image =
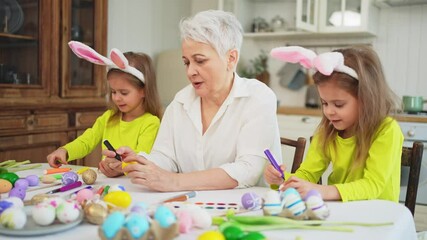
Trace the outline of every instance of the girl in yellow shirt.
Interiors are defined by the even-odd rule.
[[[106,65],[108,69],[107,78],[108,83],[109,109],[101,116],[96,121],[92,127],[87,129],[83,134],[73,141],[59,148],[47,156],[47,161],[51,167],[58,167],[70,161],[81,158],[91,153],[102,140],[106,139],[114,146],[127,146],[138,152],[141,151],[150,152],[158,131],[160,125],[161,111],[161,106],[157,89],[155,73],[152,61],[148,55],[141,53],[127,52],[123,54],[117,49],[113,49],[110,54],[110,58],[106,58],[87,46],[79,42],[72,41],[69,44],[74,53],[79,57],[87,60],[95,64]],[[113,177],[124,174],[115,166],[121,164],[119,161],[113,162],[105,160],[99,162],[99,168],[106,176]],[[101,148],[105,149],[104,144]]]
[[[306,157],[298,170],[293,175],[285,173],[285,180],[281,177],[281,173],[272,166],[267,166],[264,172],[265,179],[268,183],[280,185],[280,190],[295,188],[304,197],[309,190],[317,189],[325,200],[339,200],[346,201],[368,199],[383,199],[398,202],[400,187],[400,163],[403,140],[403,135],[397,122],[388,115],[394,110],[398,109],[399,105],[394,94],[388,86],[385,79],[380,61],[375,51],[368,47],[357,46],[346,49],[342,49],[317,55],[310,50],[299,47],[288,47],[276,48],[271,51],[272,56],[287,62],[300,63],[305,67],[318,70],[313,77],[321,99],[323,118],[316,131]],[[316,184],[329,165],[332,164],[332,172],[328,178],[328,185],[322,185]],[[284,171],[286,167],[282,165],[280,170]]]

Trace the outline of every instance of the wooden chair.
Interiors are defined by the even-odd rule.
[[[281,137],[281,144],[293,147],[295,147],[295,152],[292,166],[291,171],[291,173],[294,173],[300,166],[303,160],[306,143],[306,139],[304,137],[300,137],[296,140],[289,139],[287,138]]]
[[[414,215],[418,187],[419,181],[423,151],[424,146],[422,142],[418,141],[414,141],[412,147],[403,147],[402,151],[401,164],[402,167],[405,166],[409,167],[409,177],[407,185],[407,189],[405,202],[405,206],[411,211],[412,215]]]

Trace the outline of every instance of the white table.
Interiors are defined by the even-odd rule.
[[[357,201],[345,203],[337,202],[327,202],[330,209],[330,215],[327,221],[347,221],[373,223],[393,222],[394,224],[389,226],[375,227],[367,227],[347,226],[355,230],[352,232],[343,232],[304,230],[284,230],[266,231],[262,233],[270,239],[278,239],[287,240],[294,239],[298,236],[305,240],[310,239],[318,240],[323,239],[357,240],[364,239],[403,239],[408,240],[417,238],[413,218],[411,214],[407,208],[401,204],[380,200],[373,200],[369,201]],[[111,185],[115,183],[122,184],[131,195],[134,203],[143,201],[148,204],[155,204],[178,193],[161,193],[149,191],[144,187],[133,185],[127,177],[113,178],[107,178],[100,173],[94,186],[97,188],[102,185]],[[254,187],[247,189],[241,189],[214,191],[198,191],[196,197],[188,200],[192,202],[233,202],[240,203],[241,196],[247,192],[254,192],[263,197],[268,188]],[[85,239],[99,239],[98,234],[98,226],[83,222],[79,226],[63,232],[54,234],[21,239],[48,240],[55,240],[59,239],[63,240],[74,239],[81,237]],[[195,239],[206,230],[195,229],[187,234],[182,234],[176,239]],[[42,170],[49,168],[46,164],[41,169],[18,172],[19,177],[24,177],[31,174],[41,175]],[[28,193],[26,199],[30,199],[34,194],[42,192],[46,192],[50,189],[45,189]],[[16,237],[12,237],[0,235],[0,239],[16,239]],[[255,211],[247,214],[261,215],[263,211]],[[74,169],[82,168],[79,166],[70,166]],[[8,197],[3,193],[2,198]],[[217,228],[213,225],[212,229]]]

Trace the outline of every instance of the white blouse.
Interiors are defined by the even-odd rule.
[[[263,83],[257,80],[240,78],[236,73],[233,86],[228,96],[214,117],[209,127],[203,135],[202,131],[201,106],[200,97],[196,95],[194,88],[190,85],[179,91],[165,111],[157,137],[151,152],[146,158],[166,170],[181,173],[185,173],[221,167],[229,176],[237,181],[239,188],[248,187],[264,183],[261,177],[267,160],[263,150],[269,149],[279,163],[282,162],[280,135],[276,116],[277,106],[277,100],[273,91]]]

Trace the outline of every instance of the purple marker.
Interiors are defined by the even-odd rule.
[[[275,169],[281,173],[281,176],[284,180],[284,174],[280,167],[269,150],[267,148],[264,152],[268,159]]]

